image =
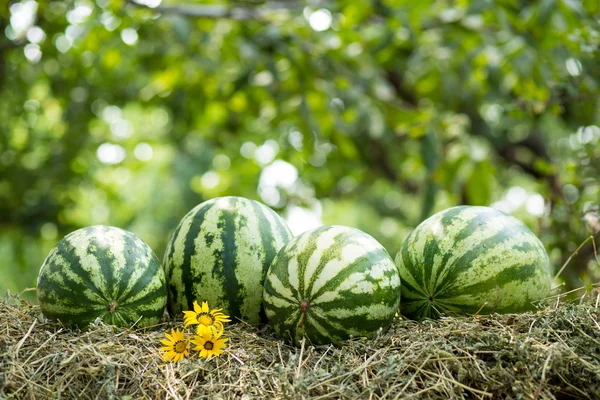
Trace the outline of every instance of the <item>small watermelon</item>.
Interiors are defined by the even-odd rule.
[[[80,229],[71,233],[58,242],[52,249],[41,267],[37,282],[37,294],[43,314],[49,319],[58,320],[67,325],[76,325],[83,329],[98,317],[108,324],[127,327],[137,322],[136,326],[148,326],[159,322],[166,306],[167,296],[165,276],[159,261],[149,246],[132,233],[115,227],[105,226],[93,226]]]
[[[400,281],[397,269],[386,250],[372,237],[357,229],[340,226],[324,226],[304,233],[293,239],[277,254],[270,267],[265,281],[264,294],[265,311],[269,322],[278,334],[297,344],[305,337],[315,344],[336,343],[352,337],[373,337],[379,332],[388,329],[397,311],[400,301]]]
[[[543,245],[530,229],[517,219],[493,208],[469,206],[458,206],[439,212],[421,223],[405,240],[395,260],[399,270],[403,284],[401,313],[409,318],[416,319],[425,317],[436,318],[441,314],[463,314],[516,313],[534,309],[533,303],[547,297],[551,284],[549,260]]]
[[[164,264],[168,282],[168,307],[173,316],[184,310],[192,310],[194,301],[207,301],[211,307],[222,308],[225,314],[252,324],[258,324],[262,319],[262,287],[268,267],[279,249],[289,241],[292,235],[285,223],[274,211],[259,202],[239,197],[230,196],[212,199],[197,206],[184,217],[173,234],[166,250]]]

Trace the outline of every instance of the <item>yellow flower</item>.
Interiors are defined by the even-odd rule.
[[[197,333],[191,341],[191,343],[195,344],[194,350],[201,352],[198,357],[210,359],[214,356],[218,356],[223,353],[223,349],[228,340],[227,338],[219,339],[223,332],[222,330],[215,333],[207,326],[200,324],[197,329]]]
[[[184,326],[186,327],[192,325],[203,325],[210,328],[211,327],[217,331],[223,331],[224,327],[222,322],[230,322],[229,317],[221,312],[221,309],[210,310],[207,301],[204,301],[201,306],[195,301],[193,305],[194,307],[194,311],[184,311]]]
[[[174,361],[175,363],[182,359],[189,354],[190,345],[188,340],[185,338],[183,330],[182,331],[171,329],[171,335],[165,332],[166,340],[159,340],[165,346],[159,349],[166,352],[161,357],[166,361]]]

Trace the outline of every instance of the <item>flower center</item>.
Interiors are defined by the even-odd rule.
[[[211,341],[206,341],[204,344],[204,348],[207,350],[211,350],[213,349],[214,345]]]
[[[197,315],[197,320],[200,324],[208,326],[212,325],[214,321],[213,322],[213,318],[209,315],[205,313],[202,313]]]
[[[187,345],[185,341],[184,341],[178,340],[180,341],[175,342],[174,347],[175,352],[182,354],[186,351],[187,347]]]

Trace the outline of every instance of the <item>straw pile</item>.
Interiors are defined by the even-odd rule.
[[[161,361],[158,341],[167,329],[180,325],[175,320],[148,331],[119,329],[98,323],[85,332],[69,330],[45,319],[38,308],[12,296],[0,301],[0,397],[31,399],[38,398],[84,399],[235,398],[426,398],[437,399],[460,398],[522,398],[527,399],[600,398],[600,294],[595,290],[579,301],[564,303],[557,298],[538,312],[519,315],[497,315],[482,317],[447,318],[437,321],[414,322],[397,318],[389,332],[375,340],[358,339],[339,347],[332,346],[314,347],[306,344],[299,348],[288,346],[275,337],[268,327],[258,328],[240,324],[228,326],[229,347],[223,356],[205,362],[193,357],[174,364]]]

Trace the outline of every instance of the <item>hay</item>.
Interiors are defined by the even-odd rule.
[[[433,398],[600,398],[600,315],[598,292],[575,303],[550,302],[551,306],[537,312],[519,315],[457,318],[448,318],[420,323],[398,319],[389,332],[376,340],[354,340],[341,347],[330,346],[293,348],[283,343],[274,336],[268,327],[257,328],[239,324],[229,326],[226,333],[230,340],[230,345],[223,357],[206,362],[196,359],[187,359],[177,364],[165,364],[159,357],[158,347],[164,331],[177,323],[170,322],[150,331],[119,329],[99,324],[84,332],[74,332],[46,320],[38,308],[12,297],[0,301],[0,398],[126,399],[133,398],[314,398]]]

